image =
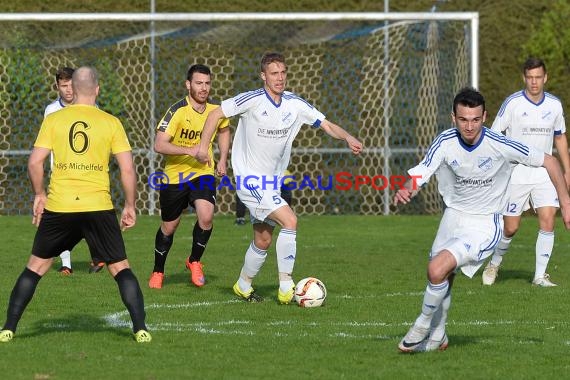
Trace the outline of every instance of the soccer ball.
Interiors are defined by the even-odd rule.
[[[300,307],[317,307],[322,305],[327,295],[327,291],[325,286],[323,282],[316,278],[312,277],[308,277],[303,279],[298,282],[295,288],[295,292],[294,296],[295,300]]]

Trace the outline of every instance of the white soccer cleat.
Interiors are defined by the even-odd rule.
[[[449,342],[448,338],[446,334],[444,334],[441,340],[432,340],[431,337],[426,341],[424,349],[425,352],[436,351],[443,351],[447,349]]]
[[[493,285],[495,282],[498,275],[498,273],[500,265],[495,265],[490,262],[489,262],[485,268],[482,275],[482,281],[483,285]]]
[[[559,286],[550,281],[550,277],[549,274],[545,273],[542,277],[535,278],[532,283],[533,285],[541,287],[554,287]]]
[[[399,342],[398,348],[401,352],[406,353],[419,352],[424,351],[425,341],[429,334],[429,328],[424,328],[418,327],[414,324],[410,329],[403,339]]]

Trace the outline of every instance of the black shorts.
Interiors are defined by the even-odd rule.
[[[32,255],[46,259],[58,256],[65,250],[71,250],[84,238],[89,248],[90,254],[93,261],[109,264],[119,262],[127,258],[124,244],[116,214],[114,210],[68,213],[52,212],[45,209],[34,239]]]
[[[159,199],[161,211],[161,220],[167,222],[176,220],[189,205],[195,208],[194,205],[195,200],[200,199],[206,200],[215,205],[216,203],[216,181],[214,175],[204,175],[187,182],[179,184],[170,184],[160,190]]]

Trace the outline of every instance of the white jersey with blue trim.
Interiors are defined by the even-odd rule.
[[[419,176],[416,183],[420,186],[428,182],[431,176],[435,173],[438,180],[438,189],[448,207],[470,214],[486,215],[503,212],[507,201],[507,189],[511,172],[512,163],[520,163],[531,166],[538,167],[542,165],[544,160],[544,153],[537,149],[516,141],[483,127],[481,136],[478,142],[474,145],[465,144],[456,128],[449,129],[443,132],[435,138],[422,161],[416,166],[407,172],[412,176]]]
[[[62,99],[58,97],[55,101],[46,106],[44,113],[44,118],[50,114],[65,108],[65,104],[63,103]],[[50,155],[50,168],[53,167],[53,152],[51,152]]]
[[[504,132],[506,136],[537,148],[546,153],[552,154],[554,136],[566,133],[565,122],[562,104],[558,98],[545,91],[543,99],[536,104],[526,96],[525,89],[512,94],[504,101],[494,121],[491,129],[498,132]],[[521,165],[517,165],[513,171],[511,183],[518,184],[530,184],[543,183],[550,180],[545,168],[532,168]]]
[[[239,120],[232,146],[231,162],[234,174],[243,177],[250,175],[261,176],[274,176],[281,177],[288,166],[290,157],[292,144],[302,125],[306,124],[319,127],[325,116],[306,101],[293,93],[285,91],[282,95],[280,104],[276,104],[263,88],[257,90],[243,93],[231,98],[222,101],[221,107],[225,116],[231,117],[239,114]]]
[[[44,113],[44,118],[48,115],[55,112],[60,110],[66,106],[63,103],[61,98],[59,98],[54,101],[48,105],[46,107]]]

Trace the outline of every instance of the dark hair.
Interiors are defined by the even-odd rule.
[[[192,80],[192,77],[195,72],[211,76],[211,72],[208,66],[201,64],[195,64],[189,67],[187,74],[187,80],[190,81]]]
[[[458,104],[464,106],[471,108],[475,108],[481,105],[484,113],[485,109],[485,100],[482,94],[477,90],[471,87],[463,87],[457,94],[454,99],[453,104],[453,113],[456,114]]]
[[[547,72],[545,64],[543,60],[535,57],[529,57],[524,63],[522,69],[523,75],[526,75],[526,72],[533,69],[542,67],[545,73]]]
[[[275,52],[268,52],[270,53],[266,53],[262,56],[261,63],[261,71],[264,72],[268,65],[275,62],[282,63],[285,65],[285,59],[283,55],[279,53]]]
[[[55,75],[56,83],[59,83],[60,80],[71,80],[73,74],[75,70],[73,68],[67,67],[63,67],[58,70]]]

